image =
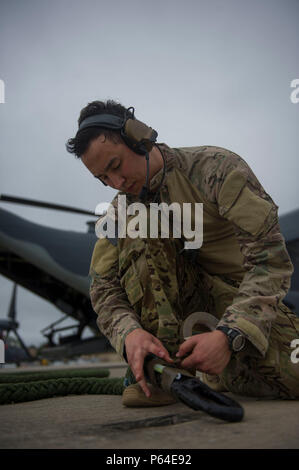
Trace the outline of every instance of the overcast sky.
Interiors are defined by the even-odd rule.
[[[0,104],[0,193],[54,202],[93,210],[98,203],[111,200],[115,192],[100,185],[76,159],[65,151],[65,141],[76,133],[79,110],[94,99],[115,99],[127,106],[134,106],[138,117],[159,132],[158,140],[172,146],[217,145],[233,150],[246,160],[268,192],[279,206],[279,215],[299,207],[298,175],[299,105],[291,102],[291,81],[299,77],[299,0],[109,0],[0,0],[0,78],[5,84],[5,103]],[[62,315],[50,305],[20,288],[18,299],[18,318],[21,323],[20,333],[26,341],[38,343],[42,339],[39,330]],[[33,221],[53,227],[86,231],[85,217],[15,205],[0,203],[2,207]],[[12,283],[0,275],[0,317],[6,316]]]

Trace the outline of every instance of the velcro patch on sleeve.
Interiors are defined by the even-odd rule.
[[[248,187],[244,187],[238,199],[225,216],[226,218],[245,231],[255,236],[261,231],[271,210],[272,206],[269,202],[252,192]]]
[[[272,208],[272,204],[253,192],[246,186],[247,178],[245,174],[238,170],[234,170],[226,179],[220,191],[218,200],[219,208],[219,213],[227,219],[243,230],[255,236],[260,232]]]
[[[219,195],[218,202],[220,209],[220,214],[223,215],[229,210],[234,203],[244,187],[247,181],[247,175],[240,171],[241,170],[236,169],[231,172],[227,177],[224,182],[221,188]]]

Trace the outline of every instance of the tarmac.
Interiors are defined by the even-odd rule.
[[[227,393],[244,407],[245,414],[244,419],[237,423],[229,423],[210,416],[200,411],[194,411],[182,403],[152,408],[127,408],[122,405],[120,396],[106,395],[72,395],[0,406],[0,449],[7,449],[299,449],[299,401],[267,400],[241,397]],[[99,364],[86,364],[86,366],[110,368],[110,377],[124,377],[126,364],[118,362],[103,362]]]

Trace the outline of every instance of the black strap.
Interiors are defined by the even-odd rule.
[[[212,416],[231,422],[237,422],[242,420],[244,416],[244,411],[241,405],[233,399],[213,390],[197,378],[192,378],[182,375],[181,377],[174,380],[171,387],[171,392],[181,401],[190,407],[195,410],[201,410]]]
[[[244,411],[241,405],[233,399],[213,390],[205,384],[197,377],[191,377],[185,369],[172,368],[174,367],[151,353],[145,357],[144,364],[144,369],[145,375],[149,382],[161,388],[166,392],[170,393],[189,407],[195,410],[201,410],[212,416],[231,422],[237,422],[242,420],[244,415]],[[166,374],[172,379],[170,380],[163,380]],[[171,372],[174,369],[174,374],[168,374],[167,371]]]

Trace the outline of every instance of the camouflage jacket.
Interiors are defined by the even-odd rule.
[[[285,241],[280,232],[276,205],[265,191],[245,161],[239,156],[232,152],[222,148],[210,146],[183,148],[170,148],[164,144],[159,144],[166,161],[166,173],[162,186],[158,188],[162,178],[162,170],[153,177],[150,183],[151,190],[159,189],[160,200],[168,203],[177,202],[203,202],[203,244],[198,251],[197,260],[207,273],[227,279],[238,287],[236,294],[231,304],[227,306],[218,324],[237,328],[242,331],[258,353],[264,356],[267,350],[271,326],[277,315],[278,309],[289,288],[293,267],[285,246]],[[141,326],[140,319],[131,306],[125,291],[121,288],[119,276],[119,254],[117,248],[106,239],[99,239],[96,243],[92,259],[90,274],[92,279],[90,293],[93,307],[98,316],[97,324],[119,354],[123,355],[124,342],[128,333]],[[128,203],[138,201],[137,197],[127,196]]]

